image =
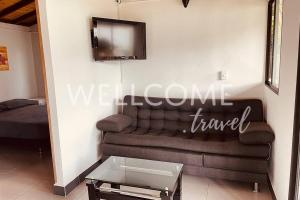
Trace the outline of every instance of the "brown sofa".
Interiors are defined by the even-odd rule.
[[[179,104],[184,99],[177,99],[151,98],[127,96],[124,99],[123,113],[108,117],[98,122],[96,127],[104,133],[102,148],[104,159],[110,156],[121,156],[166,161],[184,163],[184,172],[187,174],[241,181],[257,183],[265,183],[267,179],[268,164],[270,159],[271,149],[271,144],[274,139],[274,134],[268,125],[264,122],[262,101],[256,99],[238,100],[228,100],[225,102],[232,102],[231,106],[222,105],[220,100],[215,101],[209,100],[204,102],[198,99],[194,100],[186,99],[183,104]],[[212,119],[225,122],[236,118],[241,119],[244,112],[247,107],[251,108],[243,127],[246,130],[242,133],[238,130],[232,130],[229,126],[220,131],[216,127],[211,127],[204,131],[199,129],[193,134],[191,130],[192,123],[194,119],[193,115],[201,108],[201,115],[197,121],[201,120],[208,121]],[[248,121],[251,124],[246,128]],[[178,103],[178,105],[170,105],[175,103]],[[154,103],[158,105],[151,105]]]

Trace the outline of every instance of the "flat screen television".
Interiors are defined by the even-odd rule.
[[[101,18],[92,17],[92,29],[91,34],[94,59],[97,61],[112,60],[137,59],[141,60],[146,58],[146,24],[142,22],[127,21],[121,20]]]

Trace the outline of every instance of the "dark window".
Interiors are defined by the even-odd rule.
[[[274,92],[278,93],[279,91],[279,86],[280,64],[281,45],[282,31],[282,10],[283,6],[282,4],[282,0],[270,0],[268,6],[268,14],[267,41],[266,64],[266,79],[265,81],[266,85],[270,87]]]

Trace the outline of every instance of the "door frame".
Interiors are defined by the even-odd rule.
[[[299,200],[298,196],[300,191],[299,189],[300,183],[300,139],[300,88],[300,37],[299,37],[298,58],[297,82],[296,89],[295,102],[294,121],[293,136],[292,149],[291,168],[290,175],[289,196],[289,200]],[[299,33],[300,35],[300,30]]]
[[[51,121],[51,110],[49,101],[48,82],[46,72],[46,68],[45,55],[44,51],[43,40],[41,24],[41,18],[40,13],[39,0],[35,0],[36,13],[37,19],[37,27],[39,42],[39,47],[41,59],[42,69],[42,74],[44,82],[45,99],[46,101],[48,118],[49,130],[50,137],[50,141],[52,160],[52,165],[54,177],[54,185],[57,181],[57,175],[55,161],[55,156],[53,140],[53,134],[54,134]]]

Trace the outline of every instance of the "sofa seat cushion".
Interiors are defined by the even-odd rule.
[[[224,156],[208,154],[204,154],[206,155],[203,155],[204,167],[209,168],[221,169],[226,170],[242,171],[246,172],[263,173],[267,173],[268,169],[268,162],[266,159],[238,157]]]
[[[238,137],[227,137],[224,141],[211,137],[207,140],[200,136],[187,137],[188,134],[182,134],[171,132],[151,132],[144,130],[136,130],[138,131],[115,133],[106,133],[104,139],[104,143],[109,144],[136,146],[153,147],[174,149],[202,153],[206,153],[223,155],[234,156],[241,156],[261,158],[268,158],[270,149],[269,145],[245,145],[240,143]]]

